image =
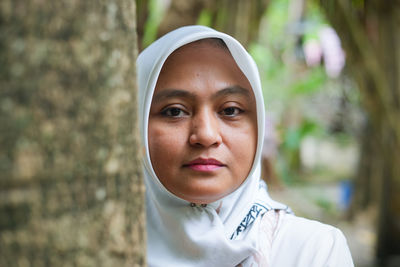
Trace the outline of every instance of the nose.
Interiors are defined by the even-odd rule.
[[[207,110],[203,110],[192,116],[191,129],[189,140],[190,145],[204,147],[217,146],[222,143],[222,139],[218,119],[215,114],[211,111]]]

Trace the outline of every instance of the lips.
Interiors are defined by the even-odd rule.
[[[218,169],[224,167],[225,165],[217,160],[212,158],[198,158],[188,163],[183,165],[184,166],[196,171],[207,172],[213,171]]]

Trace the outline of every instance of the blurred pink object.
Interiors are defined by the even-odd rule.
[[[325,64],[325,70],[328,76],[332,78],[338,77],[345,64],[345,54],[341,46],[341,41],[336,33],[333,28],[329,27],[323,27],[319,33],[321,46]]]
[[[323,57],[324,63],[325,71],[327,75],[331,78],[337,78],[340,74],[345,64],[345,54],[341,46],[341,41],[336,33],[333,28],[329,27],[323,27],[319,32],[319,40],[315,39],[312,39],[306,42],[303,47],[304,51],[305,58],[307,65],[311,67],[316,66],[320,64]]]
[[[320,44],[317,40],[313,39],[311,40],[306,42],[304,46],[304,52],[305,58],[307,65],[311,67],[319,65],[321,62],[322,54],[322,50]]]

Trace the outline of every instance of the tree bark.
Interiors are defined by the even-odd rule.
[[[322,0],[322,5],[325,9],[328,17],[340,36],[346,51],[347,59],[355,78],[358,83],[365,108],[369,114],[371,126],[368,131],[369,148],[363,150],[368,151],[374,151],[375,153],[362,153],[361,159],[363,175],[358,183],[364,187],[375,183],[370,181],[378,181],[378,185],[373,190],[360,189],[371,194],[365,199],[369,205],[376,199],[379,208],[378,225],[377,257],[381,262],[381,266],[398,266],[393,261],[400,256],[400,163],[400,54],[398,50],[400,46],[400,1],[381,1],[377,0],[365,1],[347,1],[343,0],[333,1]],[[365,172],[363,166],[368,166],[370,173]]]
[[[3,0],[0,4],[0,174],[0,266],[141,266],[145,264],[144,232],[145,220],[143,203],[144,189],[141,178],[136,112],[135,60],[137,55],[135,2],[129,0],[115,1],[37,0],[33,1],[13,0]]]
[[[165,16],[160,24],[157,36],[159,37],[179,27],[187,25],[193,25],[197,24],[202,13],[206,12],[210,20],[208,26],[231,35],[237,39],[246,47],[252,41],[257,39],[259,35],[259,28],[262,17],[267,8],[268,0],[255,0],[251,1],[245,0],[175,0],[170,2]],[[146,14],[145,5],[140,5],[142,6],[140,14]],[[139,25],[139,32],[143,32],[144,23]],[[141,0],[135,0],[140,4]]]
[[[212,26],[219,30],[235,37],[243,46],[247,47],[251,41],[257,40],[259,36],[259,28],[261,20],[267,9],[268,0],[256,0],[252,1],[242,0],[237,0],[233,1],[227,0],[221,0],[214,3],[214,4],[207,7],[211,12],[212,16]]]

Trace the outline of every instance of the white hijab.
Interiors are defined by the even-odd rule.
[[[149,266],[236,266],[240,264],[244,266],[259,266],[257,258],[260,253],[260,245],[257,237],[262,215],[269,210],[285,209],[288,207],[269,199],[265,184],[260,181],[261,168],[260,163],[264,134],[264,105],[260,80],[256,64],[240,43],[230,36],[203,26],[184,26],[165,35],[153,43],[140,54],[137,61],[139,89],[139,123],[144,153],[144,173],[146,189],[147,235],[147,257]],[[183,45],[205,38],[219,38],[224,41],[237,64],[249,81],[255,95],[257,111],[258,143],[253,166],[247,178],[238,189],[221,199],[204,207],[199,205],[195,205],[174,195],[163,186],[157,177],[151,163],[148,144],[148,128],[149,112],[156,83],[162,67],[169,55]]]

